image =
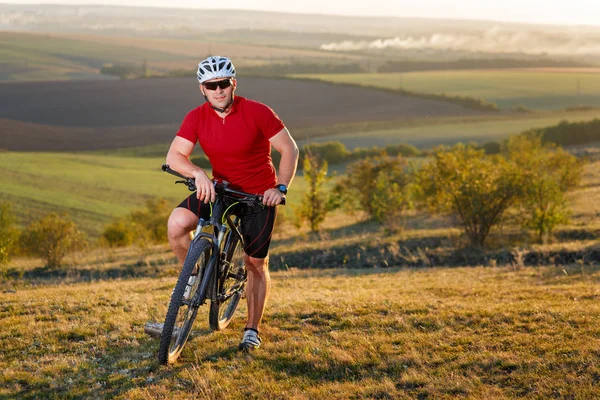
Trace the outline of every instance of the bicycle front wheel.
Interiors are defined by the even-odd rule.
[[[244,294],[246,279],[247,275],[244,263],[243,248],[240,238],[232,236],[225,250],[225,260],[221,264],[217,284],[217,295],[215,301],[211,301],[209,317],[209,323],[212,330],[223,330],[228,326],[232,319],[239,303]]]
[[[193,305],[192,300],[199,289],[203,274],[210,259],[212,248],[212,243],[205,239],[201,239],[191,245],[187,255],[176,285],[172,293],[160,340],[158,359],[161,364],[172,364],[177,360],[188,338],[198,310],[198,305]]]

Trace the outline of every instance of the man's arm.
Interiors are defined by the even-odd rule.
[[[299,151],[297,146],[294,140],[291,136],[287,128],[283,128],[282,130],[270,139],[270,143],[281,155],[278,171],[278,183],[283,184],[289,187],[295,175],[298,161]],[[269,189],[264,194],[264,204],[271,206],[275,206],[281,202],[282,196],[278,190],[274,189]]]
[[[195,165],[189,161],[189,157],[192,153],[195,144],[184,138],[177,136],[173,141],[167,154],[166,163],[174,170],[185,176],[194,177],[197,190],[196,194],[198,199],[206,203],[209,201],[215,201],[215,193],[213,183],[203,169]]]

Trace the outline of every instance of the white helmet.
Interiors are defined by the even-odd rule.
[[[236,70],[231,60],[227,57],[215,56],[210,56],[198,64],[197,77],[199,83],[201,84],[209,80],[217,78],[232,78],[236,76]]]

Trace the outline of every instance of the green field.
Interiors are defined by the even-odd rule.
[[[364,74],[312,74],[294,75],[294,77],[316,79],[339,83],[347,83],[389,89],[403,89],[414,92],[473,97],[496,103],[501,109],[509,109],[521,105],[528,108],[546,110],[582,106],[600,107],[600,68],[586,70],[552,69],[479,70],[441,71],[394,73]]]
[[[145,148],[116,150],[93,153],[39,153],[1,152],[0,163],[3,173],[0,179],[0,200],[9,201],[22,225],[26,225],[51,211],[68,213],[83,230],[93,238],[97,238],[105,225],[113,219],[127,214],[134,209],[143,207],[146,200],[155,197],[163,197],[175,205],[188,194],[184,187],[173,185],[175,179],[160,171],[166,149],[163,145]],[[381,146],[388,144],[411,143],[427,148],[442,143],[466,142],[473,140],[480,142],[505,138],[529,128],[553,125],[562,120],[578,121],[589,120],[599,116],[595,111],[544,116],[539,115],[502,118],[492,120],[451,118],[408,121],[405,126],[391,128],[386,124],[365,128],[363,124],[344,125],[343,129],[347,134],[337,132],[333,135],[310,139],[314,142],[332,140],[341,141],[347,148]],[[288,198],[289,204],[283,212],[290,216],[294,207],[299,204],[306,183],[299,173]],[[344,167],[340,165],[330,167],[339,173],[343,173]],[[300,134],[297,138],[300,145],[308,143]]]
[[[89,154],[2,152],[0,158],[0,167],[3,172],[0,178],[0,200],[11,202],[13,211],[23,224],[27,224],[50,212],[65,212],[87,233],[93,238],[98,237],[104,226],[114,218],[122,216],[137,208],[144,208],[146,200],[155,197],[164,197],[175,206],[190,193],[183,185],[174,185],[176,178],[161,171],[161,166],[165,157],[124,157]],[[303,180],[300,176],[294,182],[294,187],[298,192],[302,192]],[[299,199],[291,196],[291,205]]]
[[[589,121],[600,117],[600,109],[581,112],[568,112],[525,114],[499,117],[476,118],[439,118],[423,119],[393,124],[397,127],[385,126],[362,129],[359,124],[346,127],[347,134],[337,131],[333,134],[313,138],[299,142],[304,143],[310,141],[314,142],[339,141],[345,144],[347,148],[382,146],[390,144],[407,143],[422,148],[428,148],[441,144],[451,145],[460,142],[466,143],[472,141],[482,143],[489,141],[506,139],[511,135],[520,133],[529,129],[546,127],[555,125],[564,120],[571,122]]]

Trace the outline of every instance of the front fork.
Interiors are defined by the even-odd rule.
[[[202,281],[199,289],[191,300],[192,306],[197,307],[205,303],[206,299],[210,299],[212,301],[216,300],[218,277],[217,273],[220,262],[221,254],[220,250],[227,228],[221,224],[216,225],[208,221],[200,219],[192,241],[192,246],[202,238],[206,238],[212,245],[212,250],[211,255],[205,270],[202,275]],[[208,232],[210,227],[216,227],[216,235]]]

